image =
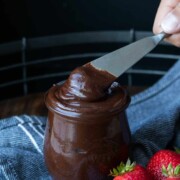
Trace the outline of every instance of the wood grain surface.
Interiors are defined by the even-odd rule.
[[[26,96],[10,99],[6,100],[0,102],[0,118],[11,117],[9,116],[25,114],[32,115],[41,115],[46,116],[47,114],[47,109],[44,103],[44,93],[39,93],[35,94],[31,94]]]

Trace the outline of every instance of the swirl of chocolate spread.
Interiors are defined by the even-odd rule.
[[[112,82],[116,79],[113,75],[105,71],[98,70],[89,64],[85,65],[77,68],[72,72],[67,80],[62,84],[58,84],[51,88],[52,93],[48,93],[48,97],[47,100],[46,105],[52,108],[57,112],[63,113],[65,115],[72,116],[76,116],[78,117],[86,114],[86,117],[90,113],[94,111],[98,114],[106,112],[116,112],[116,110],[120,111],[125,108],[125,106],[129,104],[129,97],[126,91],[117,83],[115,83],[111,86],[110,86]]]
[[[127,91],[117,83],[112,83],[117,78],[105,71],[98,70],[89,64],[76,68],[70,75],[68,79],[63,83],[59,83],[51,87],[46,95],[45,100],[46,105],[49,110],[45,136],[45,142],[44,151],[46,164],[50,173],[54,180],[68,180],[72,179],[77,180],[83,180],[87,179],[92,180],[107,180],[110,168],[117,166],[123,160],[127,159],[130,141],[130,135],[129,128],[125,114],[125,109],[128,105],[130,101]]]

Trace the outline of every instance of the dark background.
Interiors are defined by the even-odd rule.
[[[133,29],[137,32],[147,31],[152,33],[152,28],[155,16],[160,0],[73,0],[0,0],[0,43],[1,47],[0,62],[0,100],[6,99],[38,92],[46,91],[51,85],[67,78],[69,73],[75,68],[100,56],[97,54],[110,52],[125,45],[128,41],[126,43],[114,40],[110,43],[108,42],[98,43],[98,38],[101,39],[103,37],[95,37],[94,43],[87,43],[85,38],[83,44],[78,43],[66,45],[65,39],[59,41],[57,37],[66,37],[63,34],[71,32],[80,32],[81,36],[85,31],[118,32],[124,30],[128,32]],[[166,61],[160,57],[147,57],[134,66],[135,69],[150,70],[157,70],[166,71],[175,63],[174,59],[166,58]],[[131,85],[138,86],[149,86],[155,83],[164,74],[147,74],[136,73],[132,74]],[[158,46],[153,53],[179,54],[179,49],[172,46]],[[124,73],[121,77],[121,84],[127,85],[129,81],[129,74]],[[41,39],[37,42],[42,45],[40,48],[35,48],[36,44],[32,45],[30,42],[35,39]],[[65,45],[59,45],[49,46],[50,42],[61,42]],[[3,42],[8,47],[6,53],[3,49]],[[23,46],[23,39],[27,39],[25,47]],[[19,45],[13,43],[6,43],[14,41],[19,42]],[[9,44],[13,44],[13,47],[9,48]],[[10,52],[14,48],[19,50]],[[48,46],[43,47],[44,43]],[[109,35],[108,39],[113,37]]]
[[[23,36],[28,37],[33,37],[51,35],[64,33],[69,32],[85,31],[108,30],[121,30],[134,28],[136,30],[146,30],[151,31],[156,11],[158,7],[159,0],[0,0],[0,43],[19,39]]]

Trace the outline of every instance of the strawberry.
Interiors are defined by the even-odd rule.
[[[180,154],[171,150],[160,150],[153,155],[149,161],[148,166],[147,164],[147,169],[149,173],[150,173],[153,178],[153,180],[165,180],[170,179],[168,180],[173,180],[174,177],[176,180],[180,180]]]
[[[136,180],[151,180],[151,179],[148,173],[145,168],[140,165],[137,164],[133,162],[132,164],[129,159],[128,159],[125,165],[122,161],[120,164],[117,168],[113,168],[110,172],[110,175],[114,177],[114,179],[112,180],[133,180],[131,179]]]

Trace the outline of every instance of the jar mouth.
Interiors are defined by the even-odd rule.
[[[110,95],[103,99],[98,101],[90,102],[75,100],[74,101],[70,101],[59,98],[56,94],[58,93],[59,88],[63,85],[64,81],[62,81],[54,85],[46,92],[45,97],[45,104],[48,109],[49,110],[55,113],[65,117],[78,118],[80,117],[85,119],[88,120],[88,118],[99,117],[97,116],[101,117],[102,116],[107,117],[118,114],[126,109],[130,102],[130,97],[126,89],[122,87],[119,87],[118,92],[114,94]]]

